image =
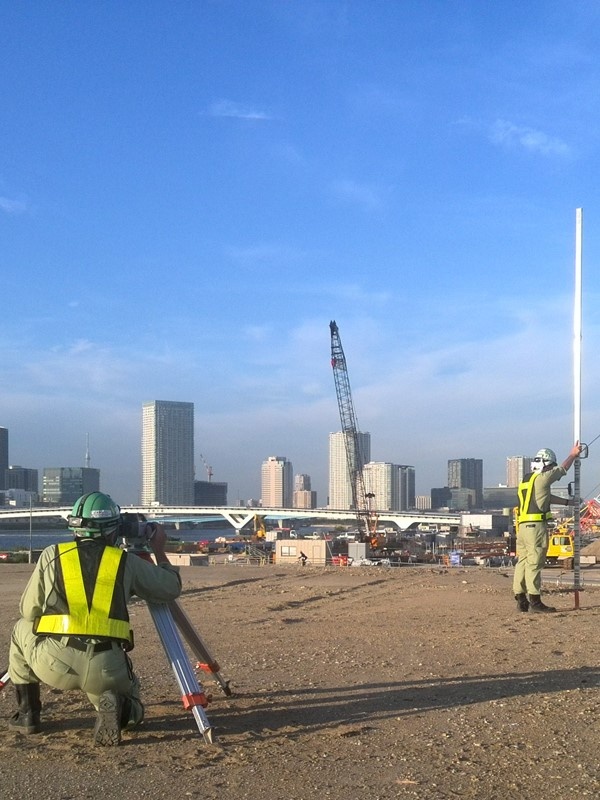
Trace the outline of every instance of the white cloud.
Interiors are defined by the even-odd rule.
[[[285,264],[296,263],[304,258],[304,253],[288,246],[265,242],[243,246],[228,246],[225,250],[226,255],[231,259],[243,265],[268,264],[280,265]]]
[[[272,329],[267,325],[248,325],[243,328],[242,331],[246,339],[255,342],[263,342],[267,339]]]
[[[382,305],[390,301],[393,297],[392,293],[383,289],[375,289],[368,285],[353,283],[340,283],[336,284],[322,284],[312,287],[312,291],[316,291],[321,295],[327,295],[335,299],[337,305],[341,301],[356,303],[374,303]]]
[[[15,463],[39,467],[82,462],[86,432],[90,432],[94,465],[102,468],[103,484],[121,502],[136,502],[139,485],[139,434],[141,401],[156,398],[194,401],[197,415],[197,443],[221,479],[230,483],[230,498],[257,496],[261,460],[270,454],[286,455],[298,471],[311,473],[321,503],[326,498],[328,433],[340,425],[329,355],[328,319],[314,317],[285,324],[251,322],[235,335],[239,353],[234,368],[222,373],[221,365],[231,361],[231,341],[209,357],[180,350],[159,352],[154,347],[115,347],[81,338],[53,351],[43,349],[18,359],[3,374],[2,423],[9,427]],[[369,302],[370,315],[343,314],[340,324],[359,424],[371,433],[373,458],[415,465],[419,494],[445,482],[447,458],[483,457],[486,486],[503,480],[507,455],[528,454],[548,445],[565,456],[571,443],[571,304],[565,296],[551,302],[529,299],[521,306],[514,300],[502,310],[504,325],[492,335],[485,321],[494,311],[482,298],[466,303],[482,325],[461,325],[466,309],[439,305],[428,299],[430,336],[415,328],[424,311],[417,307],[408,322],[399,315],[383,315]],[[600,418],[591,401],[599,392],[594,370],[587,364],[584,397],[584,438],[591,442],[600,429]],[[598,457],[594,445],[582,481],[585,495],[596,482]],[[586,332],[587,353],[595,352],[599,330]],[[552,320],[552,339],[549,351],[548,320]]]
[[[223,99],[214,102],[209,108],[208,111],[209,116],[218,117],[223,117],[248,120],[268,120],[273,119],[271,115],[263,111],[229,100]]]
[[[0,196],[0,211],[12,215],[24,214],[27,210],[27,205],[25,201],[11,199],[6,197]]]
[[[559,138],[550,136],[544,132],[523,126],[519,126],[505,120],[500,119],[493,124],[490,131],[490,136],[492,143],[510,148],[515,147],[520,147],[530,152],[546,156],[569,157],[572,153],[571,148]]]
[[[385,189],[367,184],[362,184],[350,179],[342,179],[333,182],[329,187],[332,195],[339,201],[360,206],[369,210],[374,210],[382,207],[386,198],[389,193],[389,189]]]

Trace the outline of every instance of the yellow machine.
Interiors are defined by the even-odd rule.
[[[561,560],[566,559],[573,558],[574,553],[573,534],[569,532],[554,531],[549,533],[549,541],[546,559],[547,565],[557,565]]]
[[[255,515],[254,518],[254,538],[260,541],[266,538],[265,516]]]

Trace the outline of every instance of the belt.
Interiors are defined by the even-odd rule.
[[[60,641],[66,646],[70,647],[79,651],[86,652],[91,645],[92,653],[99,653],[108,651],[113,648],[113,644],[117,644],[116,640],[93,643],[81,638],[73,636],[54,636],[50,635],[43,638],[51,638]]]

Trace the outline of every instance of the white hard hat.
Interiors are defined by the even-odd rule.
[[[548,448],[543,448],[538,451],[532,462],[532,472],[540,472],[547,466],[557,463],[556,455],[554,451]]]

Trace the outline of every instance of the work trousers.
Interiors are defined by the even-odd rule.
[[[516,551],[517,561],[514,571],[513,586],[514,594],[526,593],[532,595],[541,595],[542,570],[545,564],[548,547],[548,534],[546,521],[519,523],[516,544]]]
[[[141,721],[143,709],[139,700],[139,682],[133,672],[129,658],[117,642],[113,642],[110,650],[95,653],[91,644],[83,652],[66,644],[67,637],[56,639],[34,634],[32,622],[21,618],[13,628],[9,654],[9,676],[14,684],[22,684],[42,682],[60,690],[82,689],[97,711],[100,696],[106,691],[111,690],[132,701],[133,716],[139,715],[139,719],[131,719],[132,723]]]

